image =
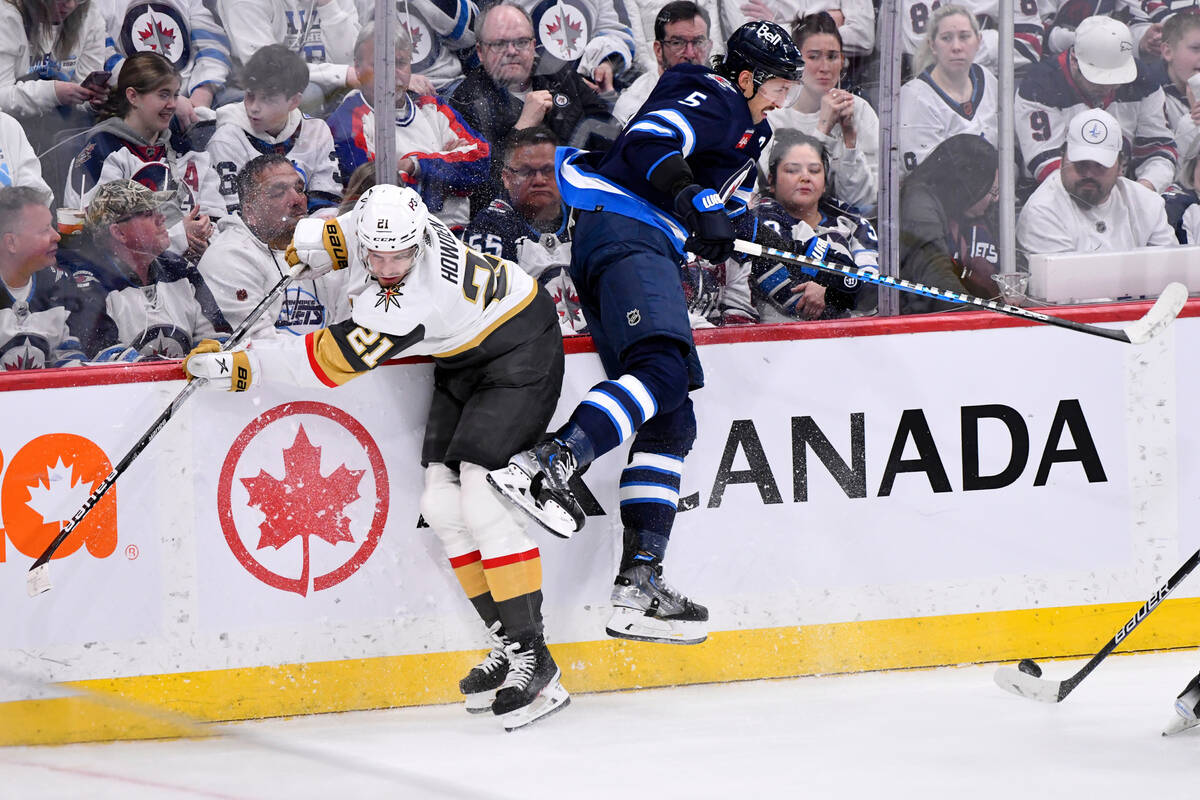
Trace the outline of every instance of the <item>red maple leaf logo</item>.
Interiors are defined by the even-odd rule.
[[[169,49],[176,35],[174,29],[163,27],[161,23],[156,20],[148,23],[145,28],[136,32],[140,39],[153,51],[161,52]],[[162,44],[162,50],[158,49]]]
[[[309,537],[314,535],[331,544],[354,540],[349,529],[350,520],[345,513],[346,507],[360,498],[359,485],[366,470],[349,470],[343,463],[327,476],[321,475],[321,448],[313,445],[301,424],[291,447],[283,449],[284,477],[280,480],[261,469],[257,477],[240,479],[249,496],[249,505],[262,511],[266,517],[259,527],[261,536],[256,549],[271,547],[278,549],[297,537],[302,537],[303,557],[301,585],[308,587],[309,563]]]
[[[420,27],[416,26],[410,28],[406,23],[402,26],[408,31],[414,52],[420,49],[420,46],[423,39],[423,34]]]

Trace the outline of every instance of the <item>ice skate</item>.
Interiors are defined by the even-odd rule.
[[[570,450],[555,439],[550,438],[541,442],[533,448],[514,455],[506,466],[489,472],[486,479],[498,492],[550,532],[563,538],[569,538],[584,526],[585,514],[567,484],[576,468],[575,459]]]
[[[1175,702],[1175,709],[1177,716],[1171,719],[1163,730],[1163,735],[1168,736],[1176,734],[1200,724],[1200,673],[1188,683]]]
[[[493,713],[499,717],[506,731],[513,731],[561,709],[570,703],[570,697],[560,682],[561,671],[554,661],[542,637],[538,636],[535,640],[526,643],[515,642],[507,646],[506,651],[509,667],[507,677],[497,693],[492,708]]]
[[[476,714],[490,711],[498,689],[504,682],[507,675],[509,665],[506,648],[511,643],[503,633],[500,622],[494,622],[490,629],[491,649],[483,661],[471,669],[467,676],[460,680],[459,687],[465,698],[465,708],[468,713]]]
[[[652,560],[636,561],[621,572],[616,578],[611,598],[614,609],[605,631],[613,637],[642,641],[682,644],[697,644],[706,640],[708,613],[704,606],[694,603],[662,580],[662,563]]]

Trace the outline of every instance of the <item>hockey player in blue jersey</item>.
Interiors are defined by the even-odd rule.
[[[628,462],[619,481],[624,550],[612,595],[614,610],[606,629],[612,637],[695,645],[706,638],[707,609],[668,586],[662,578],[662,562],[677,509],[682,465],[697,432],[689,391],[703,386],[703,375],[691,335],[679,269],[687,251],[716,264],[733,254],[732,218],[744,213],[756,178],[755,163],[771,135],[766,111],[788,106],[798,92],[802,57],[785,30],[771,22],[752,22],[737,29],[712,68],[684,63],[664,72],[650,97],[605,154],[560,148],[557,157],[561,194],[576,215],[570,272],[608,379],[590,389],[562,428],[534,448],[515,455],[507,466],[489,473],[490,483],[550,531],[566,538],[583,526],[584,514],[567,485],[570,477],[597,457],[632,438]]]

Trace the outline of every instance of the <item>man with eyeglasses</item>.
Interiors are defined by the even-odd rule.
[[[675,0],[664,5],[655,18],[653,50],[658,67],[657,71],[644,73],[621,93],[614,107],[613,116],[622,127],[630,120],[648,97],[664,71],[682,63],[698,64],[703,65],[707,63],[712,45],[709,35],[710,18],[707,12],[691,0]]]
[[[536,40],[530,15],[519,5],[507,0],[485,10],[478,19],[476,39],[480,65],[470,71],[447,100],[471,127],[492,143],[499,143],[511,131],[543,125],[553,131],[560,141],[578,146],[604,146],[614,135],[609,105],[573,70],[565,68],[551,74],[535,74]],[[502,192],[501,165],[497,159],[492,162],[490,184],[472,193],[471,200],[472,217]]]
[[[462,238],[473,249],[517,263],[543,286],[555,302],[563,335],[582,334],[587,332],[577,293],[567,270],[571,254],[570,230],[555,175],[555,150],[559,141],[549,129],[539,126],[515,131],[504,141],[502,177],[506,193],[492,202],[472,220]]]
[[[802,56],[786,31],[772,22],[743,25],[730,37],[725,55],[713,68],[683,63],[665,72],[646,103],[606,153],[558,150],[559,186],[576,219],[570,269],[596,349],[608,378],[589,390],[563,427],[532,449],[515,454],[506,467],[489,473],[489,481],[511,501],[553,533],[570,537],[586,519],[568,484],[572,476],[596,458],[632,439],[629,458],[620,480],[623,552],[611,596],[613,611],[605,630],[612,637],[692,645],[706,640],[708,611],[665,583],[662,567],[678,504],[683,463],[697,433],[690,393],[705,383],[693,340],[680,271],[688,251],[712,263],[724,262],[733,252],[732,216],[743,214],[757,178],[755,162],[772,135],[766,111],[787,104],[797,90]]]

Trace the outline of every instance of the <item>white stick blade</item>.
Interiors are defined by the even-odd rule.
[[[1016,695],[1049,703],[1059,703],[1059,693],[1061,682],[1034,677],[1011,667],[999,667],[994,676],[994,681],[1001,688]]]
[[[27,591],[30,597],[35,597],[50,590],[52,586],[49,575],[48,563],[30,570],[27,575]]]
[[[1143,344],[1159,334],[1174,321],[1188,300],[1188,288],[1181,283],[1172,282],[1163,291],[1151,309],[1140,319],[1125,328],[1126,334],[1132,344]]]

